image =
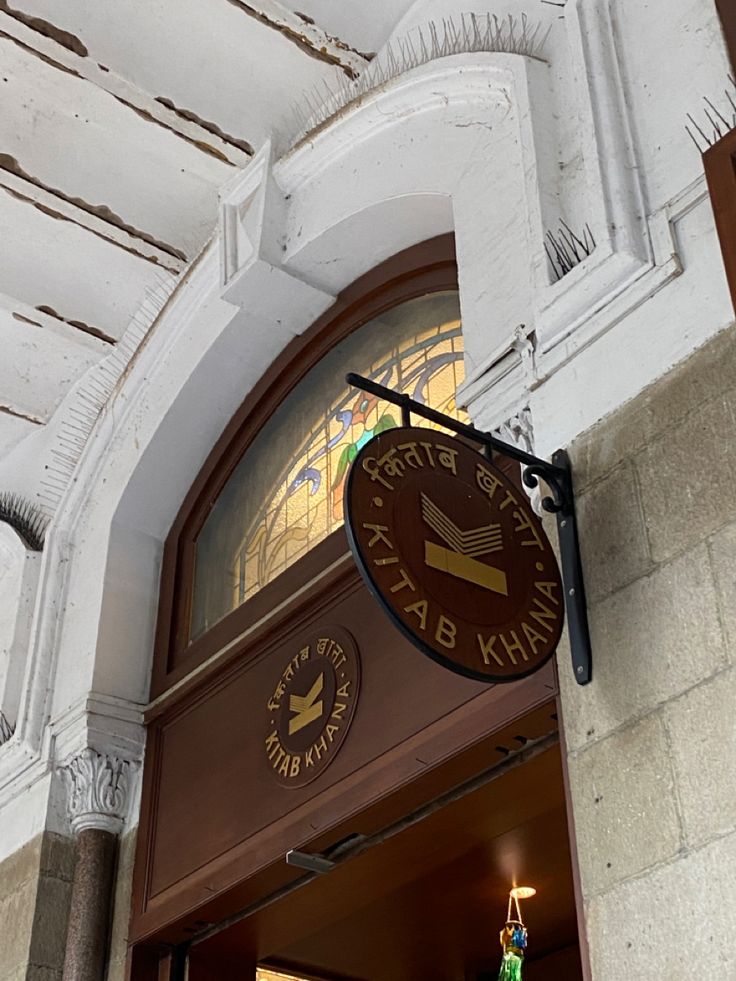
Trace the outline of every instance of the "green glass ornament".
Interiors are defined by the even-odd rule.
[[[521,920],[508,920],[500,935],[501,944],[503,949],[503,956],[498,981],[522,981],[522,967],[527,941],[527,931]]]
[[[528,939],[527,930],[522,920],[519,903],[519,898],[529,898],[535,895],[536,889],[529,887],[515,887],[510,892],[509,896],[506,923],[500,934],[500,940],[503,952],[502,963],[497,981],[522,981],[522,967]],[[512,903],[515,907],[516,917],[512,917]]]

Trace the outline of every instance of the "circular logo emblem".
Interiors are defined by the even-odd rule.
[[[365,581],[394,622],[423,652],[450,669],[471,678],[493,682],[513,681],[538,669],[556,649],[563,623],[562,587],[555,556],[525,494],[483,456],[446,434],[415,428],[383,431],[363,447],[350,470],[346,499],[346,523],[353,552]]]
[[[350,634],[336,625],[319,628],[294,645],[294,654],[286,664],[273,692],[267,702],[268,721],[265,749],[267,761],[275,777],[282,785],[292,788],[302,787],[320,775],[333,760],[346,736],[354,715],[360,682],[360,664],[358,650]]]

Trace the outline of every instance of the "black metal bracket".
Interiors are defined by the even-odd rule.
[[[582,565],[580,555],[570,460],[566,451],[561,449],[554,453],[550,463],[473,426],[458,421],[413,399],[408,395],[396,392],[358,374],[350,372],[345,377],[349,385],[400,407],[403,426],[410,426],[412,413],[478,443],[490,460],[496,452],[517,461],[523,466],[522,477],[525,486],[534,489],[542,479],[550,490],[550,495],[542,498],[541,505],[544,510],[555,515],[557,520],[561,570],[565,599],[573,672],[577,684],[584,685],[590,682],[592,675],[591,649]]]

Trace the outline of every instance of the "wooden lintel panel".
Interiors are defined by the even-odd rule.
[[[353,725],[332,764],[313,782],[298,788],[283,787],[273,776],[265,749],[268,723],[266,704],[305,627],[301,626],[269,648],[245,652],[239,662],[185,697],[150,725],[134,914],[133,935],[141,939],[235,889],[243,903],[280,885],[295,873],[284,866],[283,857],[288,848],[320,847],[334,843],[338,827],[350,833],[350,817],[362,811],[360,833],[376,831],[411,803],[401,798],[401,787],[427,779],[434,768],[555,695],[556,686],[551,665],[519,684],[495,687],[464,679],[432,663],[404,639],[378,611],[352,569],[353,588],[345,589],[329,614],[329,623],[347,625],[361,653],[363,677]],[[365,812],[390,794],[398,795],[391,815],[376,812],[370,819]],[[485,749],[483,760],[503,759],[503,750]],[[436,792],[429,781],[426,793]]]

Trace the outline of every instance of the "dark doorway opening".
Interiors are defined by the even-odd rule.
[[[228,965],[228,975],[239,964],[245,969],[240,977],[255,977],[255,963],[298,977],[328,981],[483,981],[497,978],[500,956],[499,933],[504,921],[509,888],[518,884],[535,886],[538,895],[521,905],[530,936],[524,981],[578,981],[582,976],[562,763],[557,743],[381,843],[196,946],[195,964]],[[518,720],[513,731],[524,732],[524,720]],[[474,747],[474,759],[482,758],[482,747]],[[351,823],[360,834],[360,814]]]

